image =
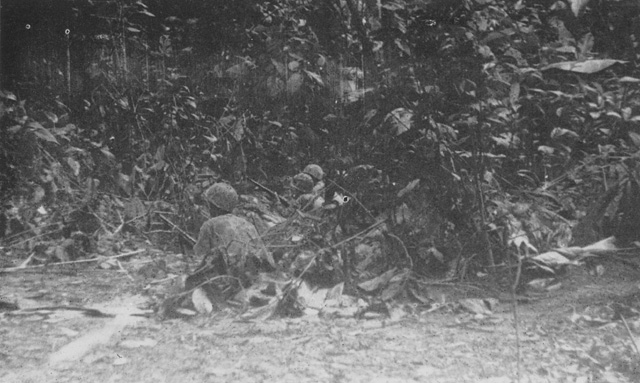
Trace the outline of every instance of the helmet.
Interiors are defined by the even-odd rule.
[[[324,175],[323,169],[318,165],[314,164],[309,164],[304,168],[303,172],[309,175],[315,179],[317,181],[319,181],[323,179]]]
[[[231,185],[224,183],[215,183],[205,191],[205,199],[217,207],[230,213],[238,204],[239,197],[237,193]]]
[[[293,183],[294,187],[301,191],[305,193],[309,193],[313,188],[314,182],[311,176],[305,173],[299,173],[293,177]]]

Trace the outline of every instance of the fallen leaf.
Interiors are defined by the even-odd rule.
[[[206,292],[201,288],[196,288],[192,293],[192,302],[195,308],[199,313],[204,314],[209,314],[213,312],[213,305],[207,296]]]
[[[118,355],[117,355],[112,364],[115,365],[124,365],[128,363],[128,358]]]
[[[396,272],[397,270],[394,268],[374,278],[359,284],[358,287],[364,290],[369,292],[373,291],[377,289],[383,285],[389,282]]]
[[[488,307],[484,300],[480,299],[463,299],[458,302],[462,308],[469,312],[474,314],[491,315],[492,311]]]

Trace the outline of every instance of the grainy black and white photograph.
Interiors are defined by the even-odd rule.
[[[627,0],[0,0],[0,381],[4,383],[362,382],[369,383],[631,383],[640,381],[640,1]]]

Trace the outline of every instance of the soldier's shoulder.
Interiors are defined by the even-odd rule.
[[[223,215],[211,218],[204,223],[200,231],[207,230],[205,231],[212,230],[216,231],[220,229],[244,229],[249,227],[253,228],[253,224],[252,224],[247,220],[245,218],[230,214],[225,214],[227,215]]]

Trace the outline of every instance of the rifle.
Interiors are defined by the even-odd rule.
[[[281,196],[276,192],[270,189],[256,181],[251,178],[247,177],[247,179],[259,188],[266,192],[275,198],[280,202],[286,207],[290,207],[290,203],[283,197]]]

